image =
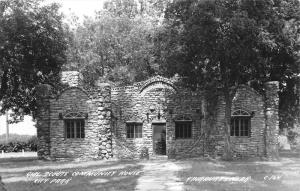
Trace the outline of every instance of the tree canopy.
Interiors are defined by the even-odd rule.
[[[154,39],[156,32],[161,25],[162,15],[166,2],[161,0],[149,1],[143,1],[127,0],[123,1],[117,0],[109,0],[104,3],[104,9],[95,14],[95,18],[86,18],[82,25],[77,24],[78,27],[70,34],[71,38],[71,43],[68,50],[68,61],[65,69],[75,69],[83,73],[85,81],[88,85],[93,85],[94,81],[100,77],[116,83],[125,85],[134,82],[143,80],[157,73],[157,66],[154,55]]]
[[[237,84],[246,83],[250,81],[260,81],[276,80],[284,82],[289,78],[294,76],[298,71],[297,58],[296,54],[299,49],[299,1],[265,1],[245,0],[239,1],[235,0],[223,1],[198,1],[188,0],[186,1],[178,1],[170,5],[166,12],[166,28],[157,39],[167,41],[164,45],[165,53],[162,57],[167,59],[160,62],[165,68],[165,73],[171,75],[178,73],[187,77],[188,83],[196,85],[201,85],[202,81],[206,87],[208,80],[218,84],[218,88],[226,86],[231,87]]]
[[[238,85],[249,83],[259,90],[263,92],[263,83],[267,81],[271,81],[275,80],[280,82],[282,88],[284,88],[290,79],[295,79],[295,75],[299,73],[297,58],[297,54],[299,51],[299,28],[300,16],[299,12],[300,8],[299,1],[295,0],[268,0],[264,1],[252,0],[204,0],[202,1],[190,0],[184,1],[177,1],[170,3],[165,13],[165,29],[158,35],[157,40],[160,52],[157,55],[161,65],[167,75],[171,76],[177,73],[184,78],[185,82],[195,88],[200,87],[207,90],[212,90],[217,89],[221,91],[226,103],[224,125],[225,126],[226,158],[230,156],[230,138],[229,134],[232,100]],[[162,41],[166,43],[159,43]]]
[[[229,126],[230,108],[237,85],[246,83],[250,84],[259,91],[263,92],[263,83],[272,80],[280,81],[280,123],[283,127],[288,126],[298,112],[296,105],[298,98],[294,87],[297,82],[296,77],[299,73],[299,44],[300,8],[298,0],[182,0],[173,1],[153,0],[109,0],[104,3],[104,9],[95,14],[94,18],[85,18],[83,24],[79,24],[75,18],[76,27],[65,27],[62,22],[63,16],[58,12],[59,6],[55,4],[44,6],[40,4],[41,0],[1,0],[0,5],[0,98],[2,104],[2,111],[8,108],[22,108],[27,112],[35,109],[34,87],[39,83],[59,84],[59,70],[79,70],[84,76],[85,83],[91,85],[100,78],[124,85],[137,81],[143,80],[157,74],[169,76],[179,74],[187,84],[193,88],[200,88],[214,92],[219,89],[227,101],[225,126]]]
[[[84,75],[84,79],[87,84],[93,85],[94,81],[101,77],[114,82],[122,84],[126,84],[147,77],[151,70],[150,64],[151,60],[151,51],[152,45],[151,41],[152,31],[150,28],[153,27],[146,18],[143,19],[137,18],[133,20],[126,16],[116,16],[105,10],[103,10],[97,14],[96,19],[86,18],[83,24],[76,29],[72,35],[72,40],[68,52],[68,63],[66,66],[67,69],[73,69],[78,70]]]
[[[34,91],[37,84],[43,83],[54,84],[58,83],[58,74],[66,59],[65,52],[67,45],[62,20],[62,15],[58,12],[59,6],[55,4],[46,5],[42,6],[39,0],[2,0],[0,3],[0,80],[1,84],[0,91],[0,99],[2,103],[2,112],[8,108],[13,108],[17,109],[22,108],[27,113],[35,109],[35,104]]]

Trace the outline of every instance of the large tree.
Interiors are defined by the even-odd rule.
[[[1,85],[0,90],[0,100],[2,103],[2,111],[11,108],[17,109],[22,108],[26,114],[35,109],[35,99],[33,95],[36,85],[42,83],[47,83],[54,84],[58,83],[58,74],[65,61],[66,40],[62,22],[62,16],[58,11],[59,7],[57,4],[41,5],[39,0],[2,0],[0,3],[0,81]]]
[[[225,104],[224,130],[225,136],[225,151],[224,158],[229,159],[232,157],[230,139],[230,125],[232,101],[238,86],[241,84],[252,83],[258,90],[263,91],[263,83],[270,80],[275,80],[279,81],[282,87],[298,73],[296,54],[299,50],[299,9],[300,11],[299,1],[295,0],[267,0],[263,1],[257,0],[187,0],[183,1],[179,0],[169,5],[165,13],[165,28],[157,38],[158,61],[164,70],[164,73],[171,76],[177,73],[184,77],[185,82],[195,88],[200,87],[204,89],[211,90],[217,89],[221,91]]]
[[[159,16],[163,15],[165,9],[167,5],[171,0],[121,0],[108,0],[104,2],[104,9],[105,9],[118,16],[126,15],[128,17],[133,18],[139,15]]]
[[[151,41],[152,31],[153,26],[147,18],[138,18],[132,19],[125,15],[119,16],[112,13],[106,10],[98,12],[95,19],[91,18],[86,18],[81,26],[80,23],[72,34],[71,41],[68,51],[68,63],[66,66],[67,69],[74,69],[78,70],[84,75],[84,79],[87,84],[93,85],[94,81],[100,77],[117,83],[126,84],[146,78],[151,72],[151,49],[154,45]]]
[[[161,25],[162,16],[166,1],[158,0],[143,0],[139,1],[133,0],[109,0],[104,3],[104,9],[95,14],[95,18],[86,18],[82,24],[76,24],[76,27],[70,35],[71,43],[68,49],[68,62],[65,68],[78,70],[84,75],[84,79],[87,84],[93,85],[95,80],[101,77],[117,83],[125,85],[133,82],[143,80],[158,73],[157,66],[154,56],[154,44],[153,39],[157,30]]]

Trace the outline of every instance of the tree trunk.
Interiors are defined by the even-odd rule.
[[[230,138],[230,134],[231,118],[231,109],[233,96],[231,96],[229,92],[224,92],[225,102],[225,110],[224,127],[224,141],[225,143],[224,148],[224,152],[223,156],[224,160],[232,160],[232,154]]]
[[[1,77],[0,92],[0,100],[1,102],[3,98],[6,93],[6,92],[8,88],[8,69],[5,69],[2,76]]]

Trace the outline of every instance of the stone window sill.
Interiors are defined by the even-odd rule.
[[[142,138],[126,138],[126,140],[140,140],[144,138]]]
[[[64,141],[81,141],[85,140],[85,138],[65,138]]]
[[[178,141],[193,141],[195,139],[191,138],[177,138],[176,140],[176,138],[173,140]]]
[[[249,142],[251,137],[239,137],[231,136],[230,139],[234,142],[241,142],[239,143],[245,142]]]

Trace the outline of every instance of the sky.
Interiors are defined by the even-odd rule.
[[[80,20],[82,20],[84,16],[93,16],[95,12],[96,11],[102,9],[105,0],[45,0],[45,3],[48,4],[52,2],[56,2],[61,4],[62,6],[60,10],[67,16],[66,20],[71,14],[74,14],[79,17]],[[10,124],[9,127],[9,133],[12,134],[32,135],[36,135],[36,131],[35,122],[33,122],[31,117],[29,116],[25,116],[24,121],[16,124]],[[5,115],[1,115],[3,116],[0,116],[0,135],[6,133],[6,119]]]
[[[30,116],[25,116],[24,119],[24,121],[19,123],[9,124],[9,133],[12,134],[29,135],[36,135],[36,130],[35,123]],[[0,117],[0,135],[5,134],[6,134],[6,117],[7,116],[3,115],[1,116]]]
[[[56,2],[62,4],[61,11],[68,16],[69,15],[72,13],[73,13],[79,17],[79,18],[83,18],[84,15],[89,16],[93,16],[94,12],[103,8],[103,4],[105,0],[46,0],[45,3],[47,3]]]

